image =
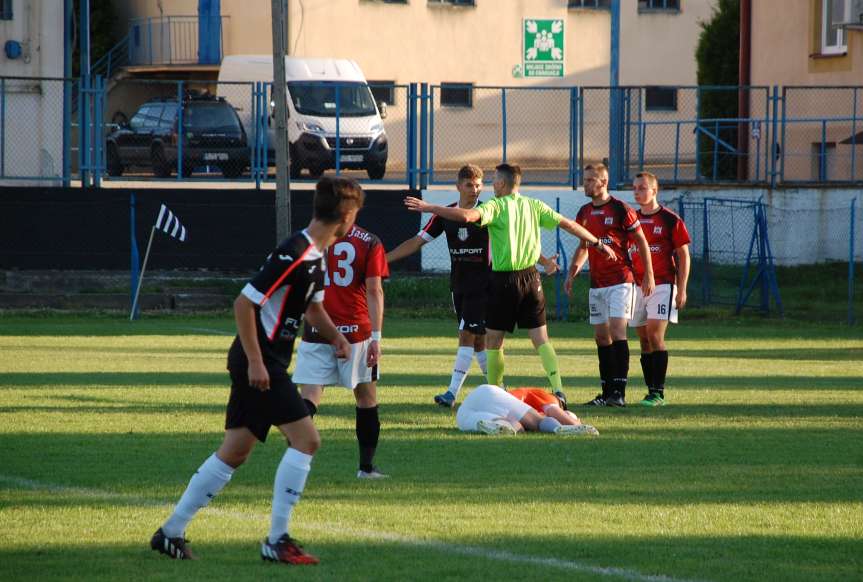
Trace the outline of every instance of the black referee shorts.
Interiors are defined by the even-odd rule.
[[[452,297],[453,305],[459,325],[459,331],[466,331],[478,335],[484,335],[486,332],[486,306],[488,299],[487,288],[480,291],[462,292],[453,292]]]
[[[546,325],[545,300],[539,273],[533,266],[524,270],[508,272],[493,272],[491,276],[490,291],[487,307],[486,328],[513,332],[516,325],[522,329],[533,329]]]
[[[265,360],[265,364],[270,377],[270,390],[262,391],[249,385],[247,360],[241,347],[232,346],[228,359],[228,367],[232,384],[226,414],[225,429],[246,428],[261,442],[265,442],[271,426],[277,426],[299,420],[309,415],[307,408],[296,386],[285,368],[280,364]]]

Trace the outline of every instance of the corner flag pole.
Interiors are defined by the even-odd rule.
[[[145,254],[145,256],[139,277],[130,315],[130,321],[134,321],[135,317],[140,293],[150,251],[156,229],[155,225],[151,227],[151,232]]]

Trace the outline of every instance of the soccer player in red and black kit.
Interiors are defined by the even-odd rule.
[[[188,523],[230,480],[235,469],[247,459],[258,441],[265,442],[271,426],[276,425],[288,441],[288,447],[277,468],[274,483],[270,532],[261,545],[261,559],[290,564],[317,564],[319,559],[307,553],[288,533],[292,511],[304,489],[313,456],[320,444],[320,438],[305,404],[287,371],[292,355],[294,341],[304,317],[332,345],[338,357],[347,357],[351,345],[336,328],[323,308],[324,253],[327,247],[350,229],[365,198],[360,186],[352,180],[324,178],[316,186],[313,204],[313,217],[308,227],[291,235],[269,255],[261,269],[248,283],[234,302],[234,312],[238,332],[228,352],[228,367],[232,384],[227,408],[224,438],[220,447],[196,471],[170,517],[151,538],[151,548],[176,559],[195,559],[184,533]]]
[[[377,236],[355,225],[350,232],[333,243],[328,249],[324,307],[339,331],[345,335],[351,345],[351,352],[347,360],[340,360],[336,355],[333,347],[310,325],[304,327],[303,339],[297,350],[297,362],[293,376],[312,415],[316,414],[325,386],[339,384],[353,391],[356,401],[355,431],[359,445],[359,469],[356,477],[363,479],[379,479],[387,476],[376,469],[373,462],[380,434],[379,410],[376,395],[384,305],[382,280],[390,276],[382,243]]]
[[[677,323],[679,309],[684,308],[687,298],[686,289],[689,275],[690,261],[689,246],[691,239],[683,220],[675,213],[659,204],[657,200],[659,186],[656,176],[648,172],[638,173],[633,183],[635,199],[640,208],[637,213],[642,229],[648,242],[656,286],[654,291],[648,298],[637,288],[634,314],[629,325],[636,328],[641,346],[641,365],[648,393],[639,404],[652,407],[665,405],[664,387],[668,363],[668,354],[665,343],[665,335],[669,322]],[[641,282],[644,272],[644,265],[637,248],[631,246],[631,254],[636,281]]]
[[[590,322],[594,327],[595,339],[597,344],[602,392],[585,405],[625,407],[625,395],[629,369],[629,350],[627,338],[627,322],[631,318],[635,296],[634,287],[634,275],[628,251],[631,241],[644,256],[650,256],[647,243],[636,214],[629,206],[608,194],[608,170],[603,164],[586,166],[584,174],[585,195],[592,200],[578,211],[576,221],[597,237],[614,252],[615,258],[611,259],[591,248],[580,245],[574,256],[565,285],[566,292],[571,294],[573,281],[589,257],[590,265],[591,288],[589,292]],[[652,263],[645,261],[645,271],[642,284],[643,295],[647,298],[654,290]]]
[[[452,221],[433,215],[417,235],[403,242],[387,254],[387,261],[392,262],[407,257],[442,234],[446,235],[451,261],[450,285],[453,304],[459,327],[458,347],[449,386],[446,391],[434,397],[435,402],[444,407],[452,407],[469,371],[475,356],[484,377],[487,373],[485,318],[490,268],[488,231],[477,224]],[[477,166],[468,163],[459,170],[457,181],[459,200],[449,206],[469,209],[476,208],[482,187],[483,171]]]

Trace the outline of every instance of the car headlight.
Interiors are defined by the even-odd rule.
[[[299,130],[318,134],[324,134],[325,132],[323,128],[319,125],[314,123],[308,122],[296,122],[296,125]]]
[[[382,123],[376,122],[371,125],[370,129],[371,133],[375,133],[374,134],[378,133],[383,132],[383,127]]]

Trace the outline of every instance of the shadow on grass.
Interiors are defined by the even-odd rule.
[[[453,534],[442,539],[425,539],[422,530],[394,536],[385,533],[375,536],[375,523],[365,523],[355,530],[342,524],[310,522],[305,528],[300,521],[297,528],[307,549],[322,559],[319,566],[287,569],[283,566],[262,562],[259,557],[259,539],[233,534],[228,542],[216,542],[197,537],[192,545],[200,559],[196,561],[175,561],[150,550],[145,535],[139,543],[100,543],[98,553],[87,542],[23,541],[15,548],[0,548],[0,563],[4,563],[4,580],[116,580],[121,577],[148,580],[263,580],[284,577],[305,580],[538,580],[649,580],[652,575],[664,580],[781,580],[788,582],[815,580],[857,580],[861,566],[857,540],[824,536],[798,536],[775,534],[732,536],[698,535],[554,535],[506,534],[477,536]],[[589,533],[593,524],[585,523],[582,528]],[[263,538],[266,523],[260,524]]]

